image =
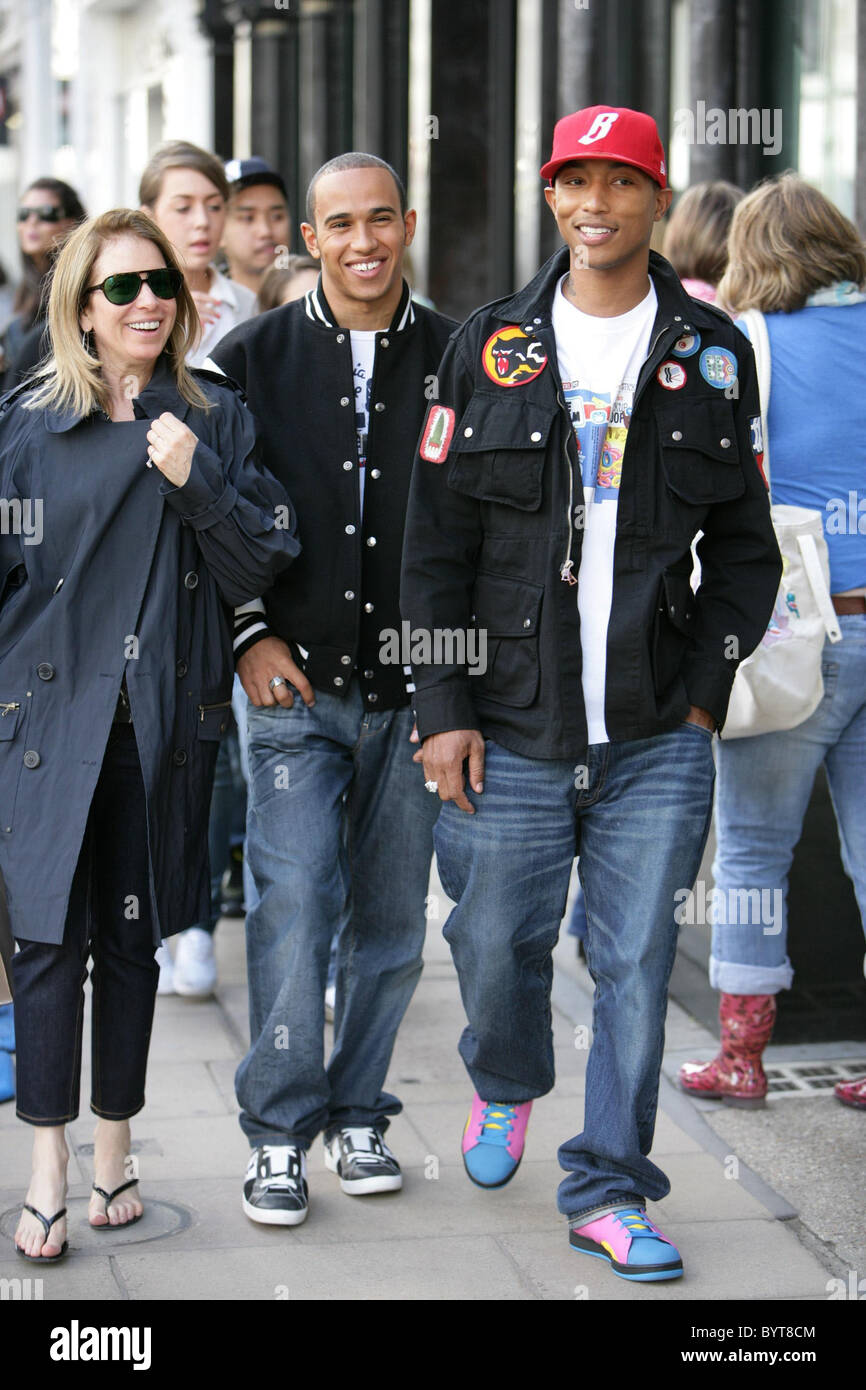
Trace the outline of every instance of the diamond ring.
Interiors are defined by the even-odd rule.
[[[424,783],[426,790],[431,793],[438,793],[438,782],[434,780],[428,780]]]

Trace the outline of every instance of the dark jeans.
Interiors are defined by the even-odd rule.
[[[84,995],[88,957],[92,957],[92,1111],[104,1118],[117,1121],[132,1116],[144,1106],[145,1073],[159,970],[155,962],[149,884],[149,860],[144,788],[133,726],[113,725],[91,807],[72,887],[62,945],[19,940],[19,951],[12,959],[17,1047],[17,1115],[35,1126],[61,1125],[78,1117]]]
[[[555,1080],[551,1011],[552,952],[557,940],[576,850],[586,902],[588,967],[595,983],[592,1044],[587,1063],[584,1131],[559,1147],[559,1162],[567,1175],[559,1189],[559,1211],[573,1220],[665,1197],[671,1188],[667,1177],[649,1158],[656,1113],[668,986],[677,940],[676,907],[695,882],[709,828],[714,776],[711,733],[693,724],[684,724],[654,738],[589,746],[585,764],[524,758],[487,740],[483,795],[466,790],[477,814],[471,816],[445,802],[434,835],[442,887],[457,903],[443,931],[452,948],[468,1022],[459,1046],[476,1092],[485,1100],[519,1104],[547,1094]]]

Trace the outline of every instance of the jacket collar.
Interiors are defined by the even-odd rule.
[[[308,291],[304,297],[306,315],[310,319],[326,328],[336,328],[340,326],[326,299],[320,274],[317,286],[313,289]],[[410,288],[404,279],[401,297],[394,315],[387,331],[393,333],[402,331],[415,321],[415,313]]]
[[[163,353],[158,360],[150,380],[138,397],[134,398],[133,407],[136,419],[153,419],[165,411],[170,411],[182,419],[190,407],[179,394],[172,371]],[[103,414],[98,407],[86,415],[82,415],[69,408],[61,410],[50,408],[45,410],[45,428],[52,433],[66,433],[85,419],[98,418]]]
[[[494,317],[519,324],[528,332],[550,325],[554,292],[561,279],[569,271],[570,259],[568,247],[562,246],[553,254],[529,283],[513,297],[497,305],[493,312]],[[660,316],[672,318],[678,312],[685,321],[701,316],[699,306],[687,294],[669,261],[651,249],[649,253],[649,272],[656,290]]]

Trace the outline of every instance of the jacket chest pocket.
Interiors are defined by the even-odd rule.
[[[479,572],[476,579],[473,622],[479,635],[479,652],[478,673],[471,687],[485,698],[518,708],[529,706],[535,699],[539,681],[539,617],[544,587],[508,576]]]
[[[474,395],[459,424],[450,451],[450,463],[447,482],[454,490],[487,502],[493,502],[526,511],[537,511],[542,501],[544,464],[556,410],[524,399],[512,400],[504,387],[498,397]]]
[[[656,414],[664,477],[667,487],[678,499],[692,506],[705,506],[738,498],[746,489],[741,465],[733,412],[725,400],[698,400],[693,402],[674,403],[657,409]]]

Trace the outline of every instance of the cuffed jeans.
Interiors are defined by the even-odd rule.
[[[569,1219],[667,1195],[670,1181],[647,1157],[652,1145],[663,1047],[667,988],[676,948],[675,906],[695,882],[709,827],[714,776],[711,733],[686,723],[656,738],[589,746],[585,765],[524,758],[488,740],[483,794],[466,791],[477,812],[472,817],[446,802],[434,835],[443,888],[457,903],[444,929],[457,969],[468,1022],[459,1047],[477,1093],[485,1100],[519,1103],[547,1094],[555,1082],[550,998],[552,962],[575,852],[586,900],[588,966],[594,979],[593,1040],[587,1064],[584,1131],[561,1146],[558,1159],[567,1176],[559,1188],[558,1207]]]
[[[56,1126],[73,1120],[78,1116],[84,996],[88,956],[92,956],[92,1111],[106,1120],[130,1118],[144,1106],[145,1075],[159,970],[154,955],[145,793],[133,725],[112,725],[74,876],[62,944],[57,945],[18,938],[19,950],[12,959],[17,1057],[17,1115],[33,1125]]]
[[[811,717],[791,730],[720,742],[717,748],[716,853],[714,865],[713,924],[710,982],[716,989],[733,994],[771,994],[790,987],[794,974],[787,953],[787,879],[818,767],[824,762],[839,833],[843,865],[853,884],[861,918],[866,926],[866,615],[839,615],[842,641],[825,645],[823,659],[824,697]]]
[[[383,1129],[402,1104],[382,1089],[398,1028],[422,970],[426,898],[432,854],[432,831],[441,803],[424,789],[422,769],[413,762],[411,709],[367,712],[355,680],[343,700],[317,690],[315,707],[309,709],[296,694],[292,708],[247,706],[249,780],[246,854],[256,887],[256,902],[246,918],[251,1047],[235,1076],[241,1126],[253,1145],[293,1142],[306,1149],[323,1129],[328,1137],[340,1127],[373,1125]],[[332,936],[345,915],[346,924],[339,936],[333,1052],[324,1066],[324,998]]]

